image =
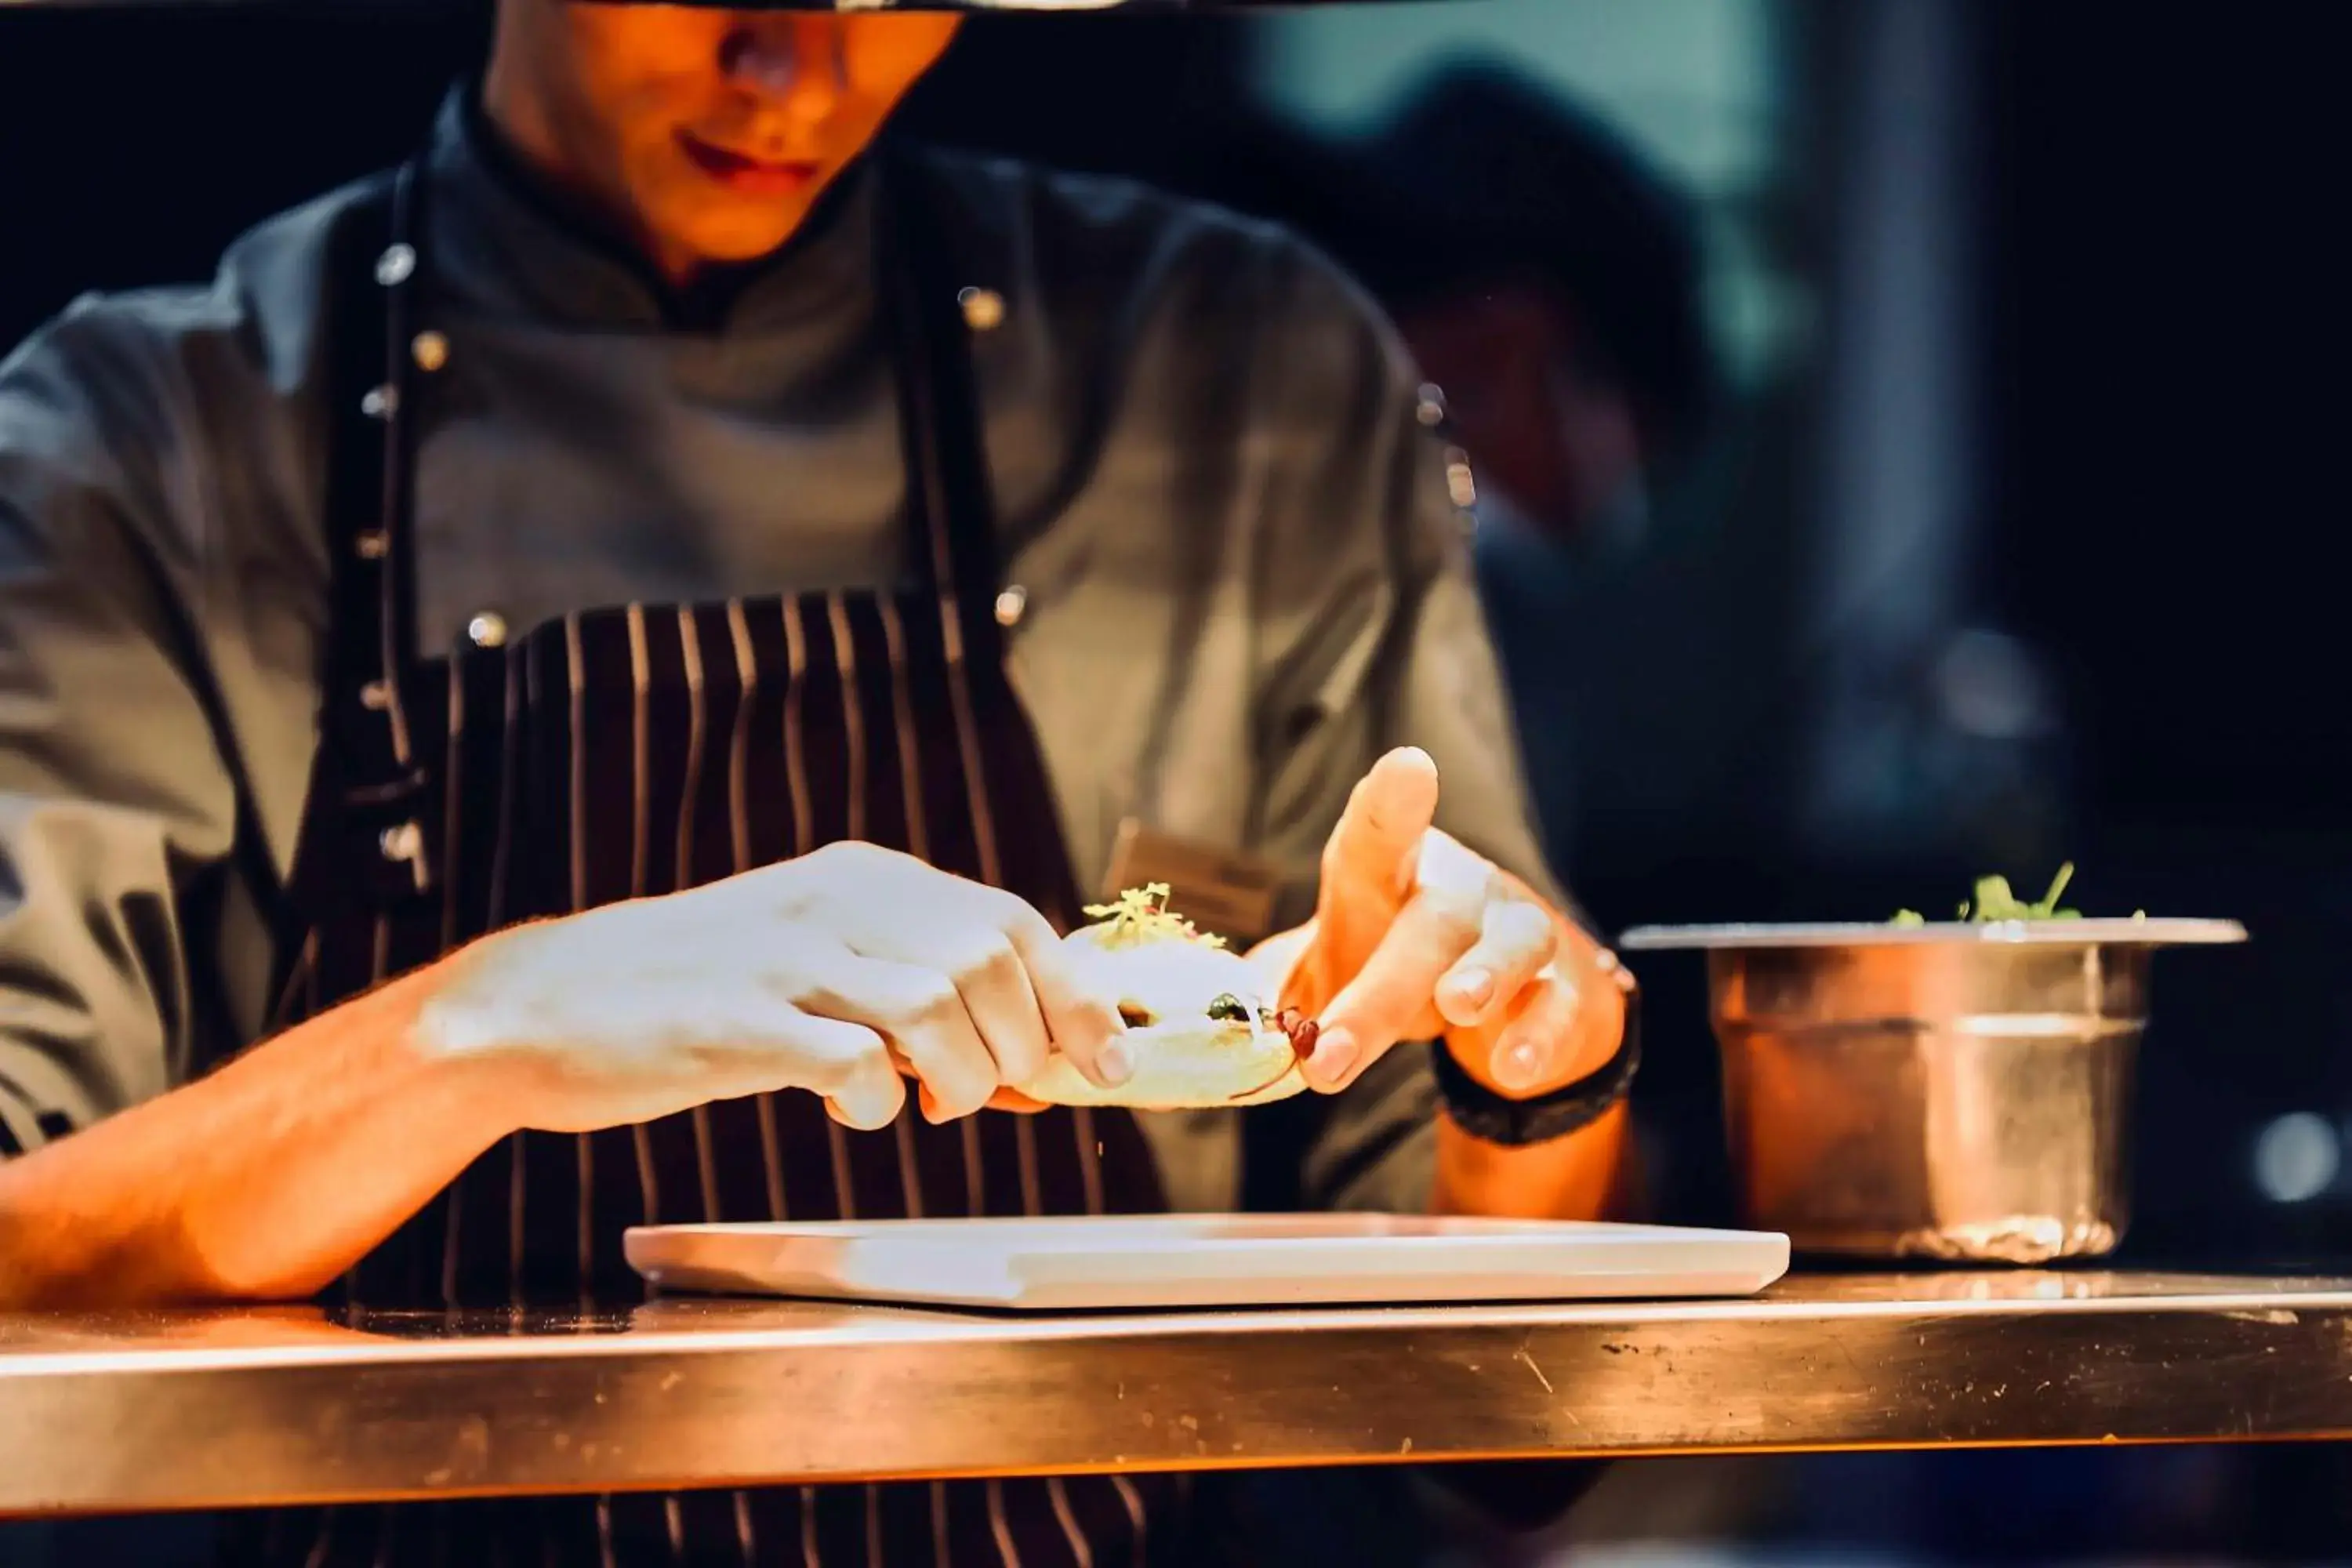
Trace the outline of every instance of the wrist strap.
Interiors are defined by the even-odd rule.
[[[1638,989],[1627,990],[1623,1038],[1612,1058],[1595,1072],[1540,1097],[1518,1100],[1494,1092],[1475,1079],[1441,1041],[1432,1047],[1435,1076],[1447,1117],[1470,1136],[1501,1147],[1523,1147],[1563,1138],[1591,1125],[1627,1097],[1641,1058],[1640,1000]]]

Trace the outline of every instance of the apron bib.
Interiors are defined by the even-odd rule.
[[[336,577],[319,761],[283,922],[277,1029],[513,921],[693,887],[845,839],[867,839],[1022,895],[1066,931],[1080,911],[1042,757],[1003,667],[993,534],[964,329],[910,168],[886,166],[879,248],[908,462],[911,581],[879,590],[588,610],[510,638],[484,624],[446,658],[418,657],[409,528],[418,405],[447,342],[425,328],[421,164],[381,184],[336,239],[333,439],[327,507]],[[1030,1117],[992,1111],[937,1128],[909,1110],[887,1131],[856,1133],[832,1121],[814,1095],[793,1091],[711,1105],[652,1123],[583,1136],[520,1133],[490,1151],[349,1275],[332,1295],[346,1310],[629,1303],[643,1294],[620,1249],[625,1228],[649,1223],[1151,1211],[1162,1205],[1156,1167],[1128,1112],[1061,1108]],[[1159,1478],[1088,1477],[271,1510],[229,1521],[224,1558],[276,1564],[681,1563],[1109,1565],[1139,1563],[1180,1501],[1176,1483]]]

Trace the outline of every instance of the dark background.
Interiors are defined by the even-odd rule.
[[[2346,122],[2334,7],[2294,0],[2201,5],[1984,0],[1963,8],[1973,153],[1977,498],[1963,566],[1968,613],[2031,647],[2055,688],[2063,732],[2033,761],[2057,814],[2027,839],[2079,861],[2085,908],[2239,917],[2255,932],[2252,948],[2166,962],[2143,1068],[2132,1262],[2227,1268],[2352,1265],[2352,1184],[2277,1202],[2254,1179],[2255,1140],[2278,1115],[2310,1111],[2340,1131],[2351,1108],[2352,731],[2341,542],[2352,251],[2342,219]],[[248,223],[405,152],[476,43],[472,16],[360,7],[335,16],[226,7],[184,11],[0,12],[0,343],[13,342],[81,290],[203,278],[224,244]],[[1747,715],[1794,713],[1817,674],[1798,644],[1803,526],[1820,497],[1810,434],[1823,395],[1801,375],[1774,405],[1735,420],[1706,472],[1742,501],[1713,559],[1659,565],[1639,628],[1601,616],[1556,679],[1592,710],[1562,868],[1603,921],[1868,917],[1958,894],[1983,869],[2038,881],[2047,864],[1984,864],[1990,846],[2021,841],[1968,826],[1864,855],[1832,855],[1790,826],[1802,786],[1781,724],[1641,723],[1645,665],[1679,668],[1657,691],[1741,690]],[[2022,1558],[2169,1549],[2307,1556],[2352,1549],[2352,1479],[2332,1453],[1994,1457],[1811,1462],[1772,1468],[1772,1504],[1742,1516],[1758,1538]],[[1092,17],[975,25],[913,113],[957,139],[1219,192],[1233,174],[1202,150],[1246,102],[1247,25]],[[1696,966],[1645,963],[1654,1046],[1640,1099],[1670,1219],[1728,1218]],[[1856,78],[1855,17],[1887,0],[1819,0],[1789,7],[1801,110],[1783,238],[1787,264],[1822,279]],[[1705,772],[1731,780],[1712,793],[1671,786]]]

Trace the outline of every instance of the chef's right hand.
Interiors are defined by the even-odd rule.
[[[905,1105],[907,1075],[919,1082],[923,1114],[935,1122],[970,1114],[1038,1071],[1051,1051],[1068,1055],[1085,1076],[1109,1086],[1131,1074],[1115,1002],[1085,993],[1047,921],[1021,899],[868,844],[846,843],[687,892],[620,903],[495,934],[457,953],[418,1020],[427,1048],[495,1056],[517,1067],[519,1126],[570,1132],[646,1121],[709,1101],[796,1087],[821,1095],[836,1120],[863,1130],[887,1126]]]

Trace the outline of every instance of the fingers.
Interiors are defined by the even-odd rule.
[[[1544,969],[1511,1007],[1489,1060],[1489,1071],[1496,1087],[1509,1093],[1525,1091],[1565,1077],[1566,1058],[1579,1030],[1580,997],[1576,987],[1553,967]]]
[[[1082,1075],[1101,1088],[1116,1088],[1133,1076],[1133,1061],[1121,1037],[1127,1032],[1114,1001],[1088,993],[1053,928],[1034,909],[1014,900],[1015,910],[1007,922],[1007,934],[1024,967],[1050,1048],[1068,1057]],[[1010,1082],[1027,1082],[1038,1068],[1007,1076]]]
[[[989,929],[972,939],[968,952],[944,965],[996,1067],[998,1079],[1006,1083],[1027,1082],[1043,1068],[1051,1047],[1047,1026],[1027,963],[1007,934]]]
[[[794,1059],[807,1088],[821,1095],[833,1119],[856,1130],[870,1131],[888,1126],[903,1110],[907,1092],[883,1037],[871,1028],[857,1024],[802,1012],[794,1021]],[[788,1086],[768,1083],[770,1089]]]
[[[837,1121],[857,1131],[876,1131],[889,1126],[904,1110],[906,1088],[880,1037],[861,1028],[871,1046],[856,1057],[830,1093],[824,1096],[826,1110]],[[831,1020],[811,1020],[830,1025]]]
[[[875,959],[844,952],[835,962],[825,988],[799,1001],[804,1012],[862,1026],[882,1037],[924,1087],[923,1113],[934,1122],[968,1115],[982,1108],[1000,1085],[1000,1069],[955,981],[936,969]]]
[[[1433,760],[1417,748],[1402,748],[1384,754],[1355,786],[1323,853],[1318,917],[1323,941],[1349,952],[1369,951],[1381,931],[1412,896],[1421,841],[1434,821],[1439,783]]]
[[[1474,1028],[1501,1016],[1554,958],[1559,945],[1558,929],[1549,910],[1528,900],[1505,894],[1489,901],[1483,916],[1479,939],[1439,981],[1434,994],[1438,1011],[1446,1023],[1455,1028]]]
[[[921,1083],[920,1108],[928,1120],[941,1121],[969,1115],[988,1104],[1003,1087],[1032,1081],[1056,1049],[1070,1057],[1084,1076],[1110,1088],[1132,1074],[1120,1039],[1125,1028],[1109,1001],[1091,996],[1077,979],[1053,929],[1027,904],[1008,896],[992,894],[982,906],[958,910],[955,921],[909,934],[889,959],[848,952],[836,963],[824,993],[803,1000],[809,1011],[861,1024],[882,1034],[906,1068]]]
[[[851,950],[872,959],[939,971],[950,977],[995,1063],[1000,1082],[1019,1083],[1034,1079],[1055,1052],[1068,1056],[1082,1076],[1107,1089],[1124,1081],[1133,1071],[1117,1040],[1125,1031],[1111,998],[1092,995],[1067,958],[1058,934],[1036,910],[1017,896],[934,869],[894,852],[869,850],[865,856],[839,856],[839,873],[858,900],[856,916],[840,934]],[[893,879],[903,880],[884,919],[870,887]]]
[[[641,1042],[650,1033],[667,1050],[605,1051],[603,1075],[571,1095],[580,1105],[551,1109],[548,1119],[597,1126],[646,1119],[697,1101],[796,1086],[819,1095],[837,1119],[852,1126],[885,1126],[902,1112],[914,1078],[924,1116],[937,1122],[970,1115],[995,1101],[1008,1086],[1034,1080],[1058,1049],[1097,1085],[1111,1086],[1130,1075],[1117,1039],[1125,1032],[1110,999],[1091,997],[1045,920],[1023,900],[872,845],[844,844],[705,889],[550,925],[576,949],[586,932],[612,939],[572,953],[574,970],[629,964],[635,952],[680,938],[694,964],[661,972],[668,984],[623,988],[655,998],[645,1020],[618,1016],[609,1001],[593,1009],[579,1034]],[[681,1008],[677,980],[691,987]]]
[[[1369,1064],[1402,1039],[1428,1037],[1443,1032],[1444,1026],[1433,1003],[1439,983],[1481,940],[1484,900],[1474,892],[1444,887],[1424,887],[1400,912],[1370,957],[1321,1015],[1316,1047],[1303,1068],[1310,1085],[1328,1091],[1345,1087]]]

